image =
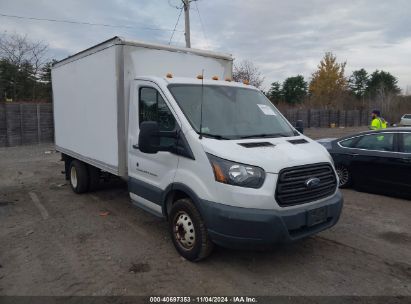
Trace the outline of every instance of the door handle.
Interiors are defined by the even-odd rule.
[[[132,147],[135,149],[139,149],[138,145],[137,144],[133,144]]]

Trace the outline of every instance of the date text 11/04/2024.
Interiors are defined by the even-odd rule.
[[[150,297],[150,303],[192,303],[190,302],[197,303],[258,303],[258,301],[255,297],[241,296],[223,297],[225,296],[215,297],[211,296],[187,297],[177,297]]]

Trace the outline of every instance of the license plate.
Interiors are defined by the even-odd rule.
[[[327,219],[327,207],[323,207],[315,209],[314,209],[307,212],[307,226],[309,227],[325,222]]]

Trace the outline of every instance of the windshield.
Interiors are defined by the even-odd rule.
[[[264,95],[260,91],[236,87],[209,85],[198,85],[174,84],[169,86],[170,91],[192,126],[199,133],[200,129],[201,109],[201,96],[203,91],[202,128],[202,134],[212,136],[222,139],[236,139],[241,138],[264,137],[295,136],[294,131],[285,119],[280,116],[278,111]]]

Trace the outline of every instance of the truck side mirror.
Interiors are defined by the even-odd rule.
[[[144,153],[153,154],[157,153],[160,149],[160,135],[159,126],[157,122],[153,121],[145,121],[140,124],[140,129],[138,143],[138,147],[140,151]]]
[[[304,124],[302,120],[297,120],[295,128],[296,128],[296,130],[302,134],[304,133]]]

